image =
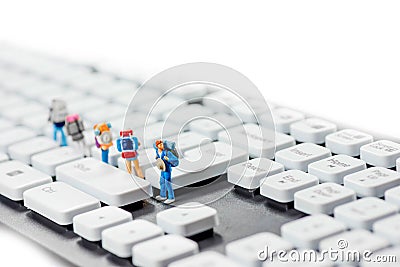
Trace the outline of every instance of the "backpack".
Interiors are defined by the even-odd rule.
[[[173,167],[177,167],[179,164],[179,155],[176,148],[175,143],[176,142],[166,141],[164,143],[164,148],[166,151],[166,155],[168,156],[169,160],[169,161]]]

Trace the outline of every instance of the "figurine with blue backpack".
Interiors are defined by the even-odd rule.
[[[137,151],[140,145],[140,144],[137,137],[133,136],[133,130],[129,129],[129,130],[120,131],[120,136],[116,141],[117,146],[117,150],[122,153],[121,155],[124,160],[125,158],[125,161],[128,173],[132,174],[132,162],[133,164],[135,169],[136,175],[137,176],[141,178],[144,178],[144,176],[141,168],[139,164],[138,156],[138,152]]]
[[[162,201],[166,204],[170,204],[175,201],[174,190],[173,190],[171,181],[172,179],[172,168],[179,166],[179,156],[176,150],[175,146],[175,142],[157,140],[154,145],[156,153],[156,163],[157,167],[161,170],[160,179],[160,195],[156,197],[156,200]]]

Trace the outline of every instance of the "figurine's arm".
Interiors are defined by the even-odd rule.
[[[97,148],[100,148],[101,147],[96,137],[95,138],[95,144]]]

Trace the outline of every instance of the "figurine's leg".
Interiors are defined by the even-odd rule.
[[[132,172],[132,161],[125,159],[125,162],[128,173],[131,174]]]
[[[61,146],[67,146],[67,139],[65,134],[63,128],[60,127],[59,130],[61,134]]]
[[[166,199],[166,189],[165,180],[163,176],[161,174],[160,179],[160,197],[164,199]]]
[[[166,188],[168,192],[168,198],[169,200],[173,200],[175,199],[173,187],[172,189],[171,176],[171,174],[169,173],[166,178],[165,180]]]
[[[55,126],[57,125],[53,125],[53,137],[54,141],[57,141],[57,135],[58,127]]]
[[[144,177],[141,167],[140,167],[138,159],[137,159],[133,161],[136,173],[137,176],[141,178],[145,178]]]
[[[106,150],[101,149],[102,153],[102,160],[103,162],[108,164],[108,159],[109,151],[108,149]]]

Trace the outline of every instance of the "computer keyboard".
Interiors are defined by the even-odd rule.
[[[253,114],[222,92],[211,90],[204,86],[194,86],[187,90],[178,90],[162,100],[145,122],[146,112],[138,107],[124,120],[124,115],[133,95],[141,84],[138,80],[7,45],[0,45],[0,207],[0,222],[10,227],[78,266],[222,266],[337,266],[343,263],[329,259],[320,262],[294,261],[284,262],[258,259],[265,247],[277,251],[303,250],[310,249],[320,253],[326,249],[371,251],[376,255],[395,255],[397,262],[345,262],[351,266],[398,266],[400,259],[400,145],[393,139],[366,133],[279,105],[270,105],[274,121],[266,122],[265,128],[257,124],[254,115],[265,111],[258,101],[251,102]],[[111,122],[113,135],[117,137],[124,124],[133,129],[146,129],[146,136],[140,136],[139,161],[146,179],[128,175],[124,159],[115,147],[110,147],[109,164],[102,163],[100,150],[95,147],[93,125],[102,121]],[[173,187],[177,189],[175,206],[166,205],[154,199],[159,189],[160,172],[155,164],[153,143],[162,128],[164,136],[178,144],[177,151],[184,160],[179,168],[173,169]],[[69,113],[80,113],[85,125],[85,140],[88,150],[84,151],[69,137],[67,147],[61,147],[52,138],[52,127],[48,121],[48,106],[55,97],[66,100]],[[156,88],[148,88],[135,99],[143,103],[161,94]],[[232,116],[226,106],[231,106],[239,117]],[[230,135],[223,131],[219,121],[230,130]],[[274,143],[262,137],[275,135]],[[212,117],[195,120],[187,124],[193,117]],[[227,105],[216,105],[215,98]],[[173,108],[188,100],[185,105]]]

